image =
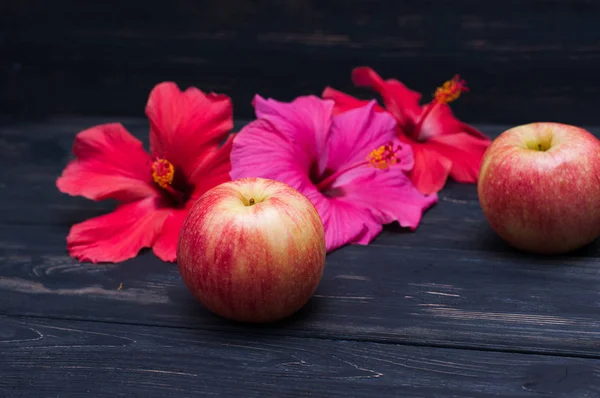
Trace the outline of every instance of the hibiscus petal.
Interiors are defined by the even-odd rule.
[[[373,69],[366,67],[358,67],[353,70],[352,75],[352,81],[357,86],[371,88],[380,94],[384,102],[386,108],[396,119],[401,128],[409,130],[414,124],[421,112],[421,108],[419,102],[421,98],[421,94],[409,89],[402,83],[394,79],[383,80]]]
[[[422,195],[402,171],[394,169],[380,170],[376,173],[368,174],[354,180],[352,184],[348,184],[343,187],[344,194],[339,200],[349,203],[359,203],[373,214],[378,224],[386,224],[396,221],[402,226],[415,230],[420,222],[423,212],[437,202],[437,195]],[[376,235],[371,235],[365,238],[366,243],[370,242]]]
[[[444,104],[440,104],[430,103],[423,107],[423,113],[429,112],[425,119],[419,132],[418,140],[424,141],[436,136],[460,133],[466,133],[480,139],[489,140],[487,136],[475,128],[464,123],[457,119],[448,105]]]
[[[160,234],[156,240],[152,247],[155,254],[158,257],[163,261],[172,262],[176,261],[177,250],[177,246],[181,229],[189,210],[190,204],[189,209],[172,211],[164,222]]]
[[[294,147],[297,163],[308,172],[315,161],[322,160],[316,155],[322,153],[327,139],[331,124],[334,102],[321,99],[315,96],[302,96],[289,103],[280,102],[272,99],[265,99],[257,95],[253,100],[257,118],[271,123],[274,128],[288,138],[289,144]]]
[[[231,153],[231,170],[230,175],[232,179],[247,177],[258,177],[269,178],[283,181],[291,185],[290,180],[295,180],[302,176],[307,181],[308,176],[304,166],[298,161],[295,146],[290,142],[290,138],[276,128],[270,122],[263,120],[255,120],[244,127],[234,138]],[[297,181],[300,186],[305,183]]]
[[[190,177],[190,182],[194,187],[192,195],[192,200],[199,198],[202,194],[216,186],[231,180],[230,175],[231,167],[230,156],[235,136],[231,133],[227,140],[221,147],[212,149],[201,160],[197,165],[195,170]]]
[[[187,178],[193,172],[205,151],[218,147],[233,127],[232,110],[232,104],[230,98],[226,96],[212,93],[206,94],[196,88],[190,87],[183,93],[177,85],[171,82],[167,82],[156,85],[150,94],[146,108],[146,113],[150,121],[150,144],[152,156],[166,158],[177,167],[181,167]]]
[[[158,198],[151,197],[136,202],[120,205],[111,213],[85,221],[72,227],[67,238],[67,248],[70,255],[80,261],[88,261],[93,263],[104,262],[120,262],[135,257],[141,249],[152,245],[157,237],[170,210],[162,208]]]
[[[490,144],[490,140],[484,140],[476,138],[466,133],[457,133],[459,134],[444,135],[432,138],[426,143],[430,148],[441,156],[451,161],[452,165],[450,171],[450,176],[458,182],[467,183],[476,183],[478,177],[483,155]]]
[[[429,146],[429,142],[424,144],[418,143],[413,143],[412,147],[414,159],[414,165],[412,169],[408,174],[412,182],[419,191],[424,194],[431,194],[439,192],[445,184],[452,167],[452,162]]]
[[[371,101],[368,105],[351,110],[333,118],[333,122],[329,139],[327,143],[328,153],[327,170],[338,170],[356,163],[365,161],[370,152],[391,141],[397,143],[396,130],[396,123],[393,117],[387,113],[378,113],[374,112],[375,101]]]
[[[328,87],[326,87],[322,94],[322,99],[329,99],[334,101],[335,105],[333,111],[333,115],[335,116],[344,112],[367,105],[372,101],[368,100],[361,100],[344,93],[335,89]],[[377,112],[385,112],[385,109],[378,105],[374,106]]]
[[[145,197],[157,195],[151,173],[151,160],[148,154],[144,151],[142,143],[125,130],[121,124],[105,124],[88,129],[79,133],[75,139],[73,151],[76,158],[69,163],[56,183],[58,189],[62,192],[72,195],[80,195],[93,200],[114,199],[124,202],[135,201]]]
[[[315,205],[323,221],[325,232],[326,249],[328,253],[347,244],[366,244],[381,232],[382,227],[368,211],[353,204],[348,202],[335,199],[326,199],[323,203],[327,205]]]

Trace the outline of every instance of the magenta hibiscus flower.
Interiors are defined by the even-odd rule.
[[[402,145],[396,134],[396,123],[393,117],[386,113],[379,113],[374,110],[375,102],[333,117],[334,102],[313,96],[300,97],[289,104],[256,96],[254,102],[257,119],[243,128],[234,139],[231,155],[232,170],[230,174],[233,179],[245,177],[264,177],[285,182],[306,195],[316,207],[324,224],[327,250],[329,252],[348,243],[367,244],[379,234],[383,224],[397,221],[403,226],[414,230],[418,225],[425,209],[437,202],[437,195],[423,195],[414,187],[405,173],[413,167],[412,151],[408,145]]]

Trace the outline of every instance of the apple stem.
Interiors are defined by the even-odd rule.
[[[253,205],[255,204],[255,200],[254,198],[250,198],[249,201],[249,205]]]
[[[540,144],[538,144],[538,150],[541,151],[542,149],[542,145]]]

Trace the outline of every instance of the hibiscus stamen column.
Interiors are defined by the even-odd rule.
[[[172,186],[175,174],[175,167],[167,159],[159,158],[152,163],[152,176],[154,181],[163,189],[168,192],[173,199],[178,203],[182,203],[184,198],[184,194],[174,189]]]
[[[466,84],[465,80],[461,79],[459,75],[455,75],[452,79],[447,81],[441,86],[436,89],[432,103],[422,114],[418,121],[414,130],[416,135],[417,136],[425,120],[432,110],[442,104],[447,104],[454,101],[459,98],[462,92],[468,92],[469,90]]]
[[[374,167],[383,170],[388,168],[396,164],[401,160],[398,154],[401,148],[400,146],[394,146],[392,142],[391,142],[378,148],[372,151],[367,158],[368,163]]]
[[[173,180],[175,171],[174,167],[168,160],[158,158],[152,165],[152,169],[153,173],[152,175],[154,180],[160,187],[165,188],[171,184]]]
[[[365,161],[359,162],[337,171],[326,178],[319,182],[316,186],[319,191],[324,191],[342,174],[359,167],[370,166],[383,170],[400,162],[401,158],[397,155],[401,148],[399,145],[394,145],[393,142],[389,142],[370,152]]]

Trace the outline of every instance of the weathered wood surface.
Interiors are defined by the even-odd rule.
[[[352,390],[352,396],[366,397],[392,395],[401,388],[403,397],[469,397],[500,396],[531,397],[550,392],[556,397],[592,396],[600,391],[600,361],[546,356],[530,356],[443,349],[308,339],[258,337],[251,339],[229,334],[220,334],[182,329],[113,325],[20,318],[12,320],[2,319],[0,326],[0,342],[3,348],[3,360],[0,364],[0,393],[6,397],[31,395],[33,388],[39,396],[100,392],[105,396],[132,396],[144,388],[144,396],[162,396],[173,393],[224,396],[241,394],[245,396],[343,396]],[[11,380],[21,381],[24,373],[31,375],[27,383],[15,384]]]
[[[600,260],[587,258],[539,259],[519,255],[427,248],[363,247],[351,245],[328,256],[324,277],[314,297],[298,315],[289,320],[273,325],[247,327],[225,321],[208,313],[193,299],[181,281],[176,265],[162,263],[149,252],[123,264],[108,266],[79,264],[62,253],[64,234],[50,234],[31,228],[26,239],[11,238],[20,243],[11,243],[8,230],[3,230],[0,253],[0,313],[4,314],[154,325],[164,325],[220,331],[242,331],[263,334],[374,341],[449,347],[478,348],[486,350],[530,352],[600,358],[600,297],[596,289],[600,281]]]
[[[69,118],[34,124],[0,126],[0,385],[0,396],[67,396],[88,392],[101,396],[129,396],[137,392],[149,396],[229,395],[326,396],[346,395],[359,396],[448,397],[594,397],[600,395],[600,294],[600,243],[564,256],[538,257],[517,252],[501,242],[489,228],[481,212],[474,185],[450,184],[440,195],[440,202],[425,217],[415,234],[390,226],[369,246],[348,246],[329,255],[323,280],[309,304],[292,318],[272,325],[247,326],[225,321],[205,311],[182,284],[176,265],[160,262],[148,250],[135,259],[116,265],[79,264],[65,253],[65,238],[71,224],[111,210],[112,203],[98,203],[58,193],[53,183],[69,158],[74,134],[84,128],[113,119]],[[148,131],[145,119],[129,119],[124,124],[145,141]],[[506,128],[501,126],[480,126],[493,137]]]
[[[24,318],[8,318],[0,316],[1,377],[0,392],[1,397],[95,396],[126,397],[133,396],[156,397],[170,396],[319,397],[368,397],[399,396],[409,398],[474,398],[494,396],[511,397],[535,397],[551,393],[553,397],[592,397],[600,394],[600,361],[587,359],[442,349],[362,342],[333,341],[319,339],[245,335],[172,328],[122,325]]]
[[[600,67],[600,31],[597,27],[600,3],[589,0],[513,0],[493,2],[474,0],[442,1],[404,1],[358,0],[343,1],[271,0],[248,1],[238,0],[203,1],[181,0],[169,4],[149,0],[138,6],[124,6],[116,0],[89,2],[25,0],[1,2],[0,10],[0,109],[5,113],[27,117],[55,114],[141,114],[149,91],[159,81],[175,79],[179,84],[227,93],[234,99],[237,117],[251,117],[250,101],[255,93],[287,99],[303,94],[320,94],[327,84],[360,95],[349,80],[352,67],[370,64],[386,77],[395,77],[428,96],[436,86],[457,72],[463,74],[473,91],[454,105],[461,117],[472,122],[518,123],[536,120],[556,120],[578,124],[599,122],[597,111],[600,101],[597,72]]]

